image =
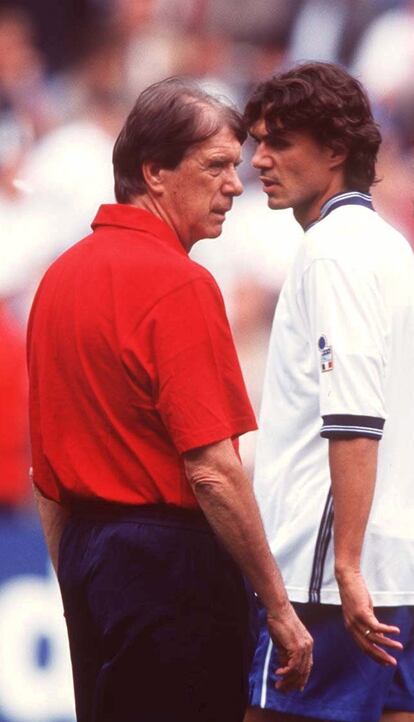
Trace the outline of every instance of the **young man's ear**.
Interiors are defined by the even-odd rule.
[[[348,148],[340,141],[334,141],[329,144],[330,157],[332,164],[332,168],[336,167],[343,164],[346,160],[348,156]]]
[[[157,195],[160,195],[162,193],[164,185],[164,175],[165,171],[155,162],[151,160],[143,161],[142,168],[142,172],[146,186],[150,190]]]

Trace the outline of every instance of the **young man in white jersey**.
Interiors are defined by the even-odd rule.
[[[316,720],[335,722],[414,722],[414,257],[406,240],[375,213],[370,195],[381,138],[362,86],[339,66],[309,62],[260,84],[247,105],[244,117],[257,147],[253,158],[271,209],[291,208],[305,232],[304,241],[284,286],[275,315],[263,395],[254,485],[271,547],[280,565],[290,599],[314,638],[314,669],[305,690],[283,694],[276,687],[277,652],[263,624],[251,676],[251,705],[247,722],[296,722]]]

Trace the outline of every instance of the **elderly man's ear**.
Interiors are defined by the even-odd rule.
[[[142,172],[147,188],[156,195],[162,195],[164,188],[165,175],[167,171],[159,166],[156,162],[148,160],[143,162],[142,167]]]

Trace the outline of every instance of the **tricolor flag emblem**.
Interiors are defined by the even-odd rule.
[[[325,336],[321,336],[318,341],[318,346],[320,351],[321,357],[321,371],[325,372],[329,371],[333,369],[333,353],[332,346],[327,345],[327,340]]]

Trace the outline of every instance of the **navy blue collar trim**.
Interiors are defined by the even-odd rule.
[[[356,205],[363,206],[372,210],[374,209],[371,196],[357,191],[348,191],[350,192],[341,193],[334,196],[327,200],[323,205],[321,209],[319,218],[308,225],[305,229],[306,232],[308,230],[314,225],[331,213],[332,211],[341,206],[348,205]]]

